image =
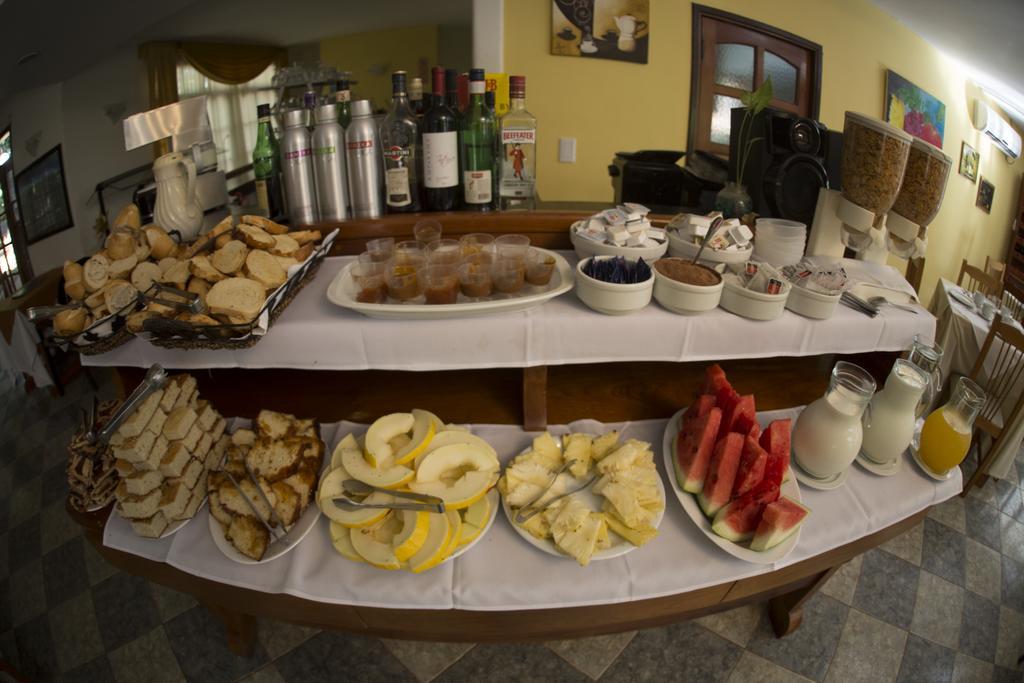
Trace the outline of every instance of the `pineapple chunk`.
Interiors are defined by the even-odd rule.
[[[561,450],[558,444],[550,434],[546,432],[534,438],[532,452],[537,455],[537,460],[553,471],[561,467],[562,463],[562,459]]]
[[[535,537],[541,540],[545,540],[551,537],[551,528],[548,520],[543,513],[533,516],[520,526]]]
[[[638,547],[643,545],[653,539],[658,535],[658,530],[650,526],[637,529],[629,528],[613,515],[609,514],[605,514],[605,520],[609,528],[615,533],[624,538],[629,542]]]
[[[567,502],[562,505],[556,517],[551,525],[553,535],[557,543],[560,537],[567,533],[571,533],[581,528],[588,518],[590,514],[589,508],[582,502],[574,498],[570,497]]]
[[[611,540],[608,531],[608,526],[605,519],[605,523],[602,524],[597,538],[596,547],[597,550],[603,550],[611,547]]]
[[[505,499],[509,506],[515,508],[521,507],[530,503],[542,492],[544,487],[526,482],[520,482],[505,495]]]
[[[619,517],[627,526],[634,528],[649,525],[653,522],[654,514],[649,510],[638,503],[636,498],[629,489],[618,483],[612,483],[606,486],[602,495],[607,499],[603,507],[607,509],[608,505],[613,506]]]
[[[610,453],[597,464],[598,471],[603,474],[612,471],[621,470],[625,470],[631,467],[634,461],[638,457],[646,450],[646,447],[638,447],[633,441],[628,441],[617,449]]]
[[[583,478],[589,470],[592,454],[592,437],[584,434],[570,434],[565,439],[565,444],[564,459],[573,463],[569,469],[573,476],[577,478]]]
[[[511,467],[506,470],[507,475],[527,483],[545,487],[551,483],[553,472],[537,461],[530,460],[513,463]]]
[[[606,524],[602,515],[588,511],[586,506],[578,501],[572,501],[565,505],[552,528],[552,532],[556,543],[560,549],[576,559],[581,566],[587,566],[596,547],[598,538],[602,533],[602,527]]]
[[[613,450],[618,443],[619,433],[617,430],[612,430],[594,439],[592,445],[592,458],[597,461],[601,460]]]

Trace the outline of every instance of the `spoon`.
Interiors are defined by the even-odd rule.
[[[714,219],[709,227],[707,232],[697,253],[692,262],[693,264],[697,264],[703,251],[724,221],[723,216],[719,216]]]
[[[868,299],[868,303],[876,307],[887,305],[891,306],[916,314],[919,312],[915,308],[908,305],[905,305],[892,302],[888,300],[883,296],[873,296]]]

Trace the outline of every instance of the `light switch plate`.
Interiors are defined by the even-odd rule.
[[[576,163],[576,138],[559,138],[559,161],[563,163]]]

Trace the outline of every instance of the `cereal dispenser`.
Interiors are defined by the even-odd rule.
[[[918,138],[913,138],[900,192],[887,216],[887,233],[886,244],[890,252],[897,256],[905,258],[923,256],[926,244],[926,229],[937,214],[941,205],[952,162],[941,150]]]
[[[912,140],[910,135],[886,123],[862,114],[846,111],[844,129],[842,163],[842,192],[825,188],[820,191],[814,221],[808,241],[807,254],[842,257],[845,247],[857,252],[866,252],[876,243],[882,242],[886,216],[897,199],[907,162]]]

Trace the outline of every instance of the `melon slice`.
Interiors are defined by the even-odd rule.
[[[386,467],[394,462],[394,452],[389,442],[397,436],[410,432],[414,428],[415,418],[412,413],[392,413],[379,418],[370,425],[365,436],[365,444],[367,460],[374,466]]]
[[[414,460],[420,453],[424,452],[435,434],[437,427],[437,417],[425,410],[413,409],[412,414],[414,418],[412,433],[406,445],[394,451],[393,455],[395,464],[402,465]]]
[[[750,546],[750,550],[764,551],[776,546],[790,537],[799,527],[810,511],[807,507],[787,497],[783,497],[778,500],[766,506],[762,514],[761,520]]]
[[[452,483],[465,473],[471,471],[477,471],[495,473],[499,470],[500,464],[497,458],[487,451],[475,445],[457,443],[433,450],[422,459],[416,470],[416,481],[421,483],[425,482],[442,481]]]
[[[458,546],[462,546],[472,542],[474,540],[481,534],[483,530],[482,528],[464,521],[463,520],[458,541]]]
[[[406,561],[418,551],[426,541],[429,530],[429,512],[421,511],[401,510],[402,529],[392,540],[395,556],[402,562]],[[396,510],[396,515],[400,514]]]
[[[446,559],[458,548],[462,531],[463,521],[460,511],[452,509],[446,509],[445,513],[448,519],[450,525],[449,540],[444,559]]]
[[[473,504],[462,511],[462,516],[465,523],[473,525],[482,528],[486,525],[490,515],[491,509],[490,499],[486,495]]]
[[[402,564],[395,554],[392,542],[396,532],[400,530],[400,523],[397,516],[390,513],[385,519],[373,526],[353,529],[351,533],[351,539],[354,550],[368,563],[379,568],[392,570],[401,568]]]
[[[364,457],[362,452],[357,448],[347,448],[344,440],[338,447],[341,452],[341,463],[344,469],[354,478],[365,483],[382,488],[399,488],[410,482],[416,474],[412,469],[396,464],[386,468],[378,468],[371,465]]]
[[[699,493],[702,489],[721,420],[722,411],[716,407],[711,407],[707,413],[684,424],[676,442],[677,450],[675,462],[677,482],[682,489],[691,493]]]
[[[765,482],[756,488],[732,501],[716,513],[711,529],[717,534],[733,542],[743,542],[752,538],[757,528],[766,505],[778,499],[779,491],[777,486],[769,482]]]
[[[701,394],[708,394],[717,395],[721,389],[732,389],[731,385],[727,379],[724,371],[718,364],[714,364],[705,368],[705,376],[704,383],[701,390]]]
[[[335,449],[332,455],[331,462],[331,469],[334,470],[342,467],[341,456],[344,449],[360,449],[358,442],[353,434],[348,433],[341,441]]]
[[[427,538],[423,545],[408,561],[410,570],[415,573],[423,572],[435,566],[444,560],[450,539],[451,527],[446,513],[426,513],[430,516],[429,523],[429,529]]]
[[[741,434],[729,433],[717,443],[708,467],[708,471],[702,488],[698,498],[698,502],[701,508],[707,516],[712,517],[724,506],[729,502],[743,447],[744,438]]]
[[[423,494],[436,496],[444,501],[446,509],[462,509],[470,506],[484,496],[490,488],[494,486],[498,477],[498,473],[472,470],[462,475],[459,479],[450,485],[443,481],[417,482],[411,482],[409,486],[410,490]]]
[[[746,436],[733,488],[732,497],[737,498],[750,491],[760,484],[764,476],[768,455],[751,436]]]
[[[438,431],[426,446],[414,459],[414,465],[417,469],[428,454],[439,449],[450,445],[461,444],[475,446],[487,452],[497,460],[497,452],[484,440],[468,432],[459,430]]]
[[[361,563],[365,563],[363,557],[356,551],[351,539],[351,529],[340,524],[332,521],[330,525],[330,534],[333,546],[339,554],[352,561]]]

